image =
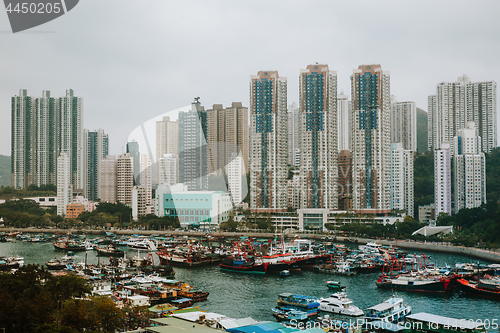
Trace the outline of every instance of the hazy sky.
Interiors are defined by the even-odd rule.
[[[215,103],[227,105],[234,101],[241,101],[248,107],[249,95],[249,77],[261,70],[278,70],[280,75],[288,78],[288,102],[298,102],[298,77],[300,69],[312,63],[325,63],[338,72],[338,90],[350,94],[350,77],[352,70],[362,64],[379,64],[391,73],[391,92],[399,101],[412,100],[422,109],[427,110],[427,95],[435,93],[435,85],[441,81],[454,82],[459,75],[466,74],[474,81],[500,80],[500,1],[328,1],[254,0],[248,1],[82,0],[74,9],[56,20],[21,33],[12,34],[6,12],[0,11],[0,154],[10,155],[10,99],[22,89],[27,89],[30,95],[40,97],[42,90],[50,90],[53,96],[62,96],[67,88],[72,88],[78,96],[84,97],[84,125],[91,130],[102,128],[109,134],[112,154],[120,154],[130,132],[143,122],[162,113],[187,105],[197,96],[206,108]]]

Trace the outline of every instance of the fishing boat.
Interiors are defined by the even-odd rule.
[[[411,313],[411,306],[403,303],[403,299],[393,296],[382,303],[376,305],[367,309],[366,308],[364,320],[369,321],[379,321],[390,322],[392,323],[401,321],[405,317]]]
[[[0,271],[9,271],[12,269],[16,269],[23,266],[24,263],[23,258],[11,257],[0,257]]]
[[[341,291],[345,289],[347,287],[340,285],[342,284],[338,281],[326,281],[327,287],[332,290],[339,291]]]
[[[114,245],[110,244],[104,247],[96,247],[96,249],[99,255],[104,256],[123,256],[124,254],[124,250],[116,248]]]
[[[45,266],[50,270],[61,270],[65,268],[66,268],[67,262],[61,260],[56,258],[52,259],[51,259],[45,263]]]
[[[356,306],[354,306],[352,300],[346,297],[346,294],[343,292],[333,293],[329,298],[319,298],[319,309],[322,311],[330,312],[343,315],[350,316],[360,316],[364,314],[364,312]]]
[[[397,275],[396,277],[392,278],[385,275],[381,275],[376,282],[375,282],[378,288],[402,291],[430,293],[445,293],[448,289],[451,279],[448,277],[443,277],[439,276],[433,277],[415,274],[414,276],[410,275]]]
[[[228,258],[225,258],[219,265],[220,269],[226,271],[255,274],[265,274],[269,264],[258,261],[253,257],[247,256],[244,252],[240,250],[239,243],[235,242],[233,245],[232,255]]]
[[[457,280],[461,287],[463,292],[468,295],[470,295],[488,298],[500,299],[500,284],[496,283],[492,283],[484,280],[476,281],[478,282],[469,281],[462,278]]]
[[[287,309],[303,311],[307,313],[308,317],[314,317],[318,315],[319,304],[317,298],[312,296],[308,296],[296,294],[287,293],[283,293],[279,295],[277,303],[277,308],[283,309]]]

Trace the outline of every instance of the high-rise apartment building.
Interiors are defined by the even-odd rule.
[[[435,213],[436,217],[441,213],[446,213],[451,215],[451,160],[450,143],[442,143],[440,149],[434,150],[434,191]]]
[[[231,107],[223,108],[223,104],[214,104],[212,109],[207,110],[207,142],[209,147],[210,167],[210,171],[219,171],[218,174],[223,172],[227,163],[235,152],[243,158],[243,162],[245,173],[248,173],[248,149],[249,145],[248,141],[249,136],[248,127],[248,108],[242,106],[242,102],[233,102]]]
[[[307,66],[307,70],[302,68],[299,79],[299,113],[301,138],[300,142],[301,160],[300,166],[301,174],[301,208],[326,208],[333,209],[338,207],[338,190],[337,186],[338,174],[337,164],[338,146],[337,141],[338,137],[337,118],[337,75],[335,71],[330,71],[327,65],[314,64]]]
[[[251,123],[250,144],[250,206],[252,211],[284,211],[287,207],[287,189],[286,185],[287,169],[287,79],[279,76],[278,71],[260,71],[257,75],[251,76],[250,87],[250,119]]]
[[[27,90],[20,90],[19,95],[12,97],[11,102],[11,173],[11,183],[12,187],[20,189],[25,188],[35,183],[36,161],[35,156],[36,147],[34,131],[34,112],[35,98],[28,96]]]
[[[75,96],[73,89],[68,89],[65,96],[58,98],[58,113],[60,125],[58,129],[60,152],[67,152],[71,161],[71,165],[72,183],[75,188],[82,189],[84,188],[83,180],[84,180],[83,174],[84,172],[83,143],[83,98]]]
[[[146,215],[146,190],[144,187],[140,186],[133,186],[132,191],[132,216],[133,220],[138,220],[138,217]]]
[[[391,143],[402,143],[403,150],[410,150],[416,153],[417,149],[417,132],[416,109],[415,103],[410,101],[398,102],[393,98],[391,105]]]
[[[84,192],[87,199],[94,201],[100,198],[99,187],[102,164],[102,160],[109,154],[109,136],[105,134],[103,128],[96,131],[90,131],[86,128],[84,131],[84,156],[86,173],[84,175],[84,184],[85,182]]]
[[[126,151],[128,153],[129,153],[133,160],[133,176],[134,184],[136,185],[141,184],[141,154],[139,149],[139,143],[135,141],[130,141],[132,142],[127,142]]]
[[[464,128],[459,130],[454,139],[453,145],[454,173],[455,184],[454,189],[454,206],[456,214],[460,209],[467,208],[475,208],[486,202],[486,173],[485,156],[481,149],[481,138],[477,133],[477,129],[474,122],[467,122]]]
[[[178,155],[179,144],[178,140],[179,136],[179,124],[178,120],[172,121],[169,116],[165,116],[162,120],[156,122],[156,161],[153,161],[158,165],[159,160],[166,154],[171,154]],[[157,166],[156,170],[156,182],[160,183],[159,182],[159,169]]]
[[[72,178],[71,176],[72,185],[76,188],[83,188],[85,176],[83,175],[85,167],[83,153],[83,98],[74,96],[73,90],[69,89],[64,97],[57,98],[51,97],[50,91],[43,91],[41,97],[29,97],[27,90],[20,90],[19,96],[12,97],[11,106],[12,135],[11,140],[12,172],[11,183],[14,188],[25,188],[31,184],[40,185],[57,183],[57,159],[61,152],[66,152],[70,158]]]
[[[350,124],[351,104],[348,99],[348,96],[341,92],[337,98],[337,110],[338,116],[337,120],[338,132],[338,151],[346,150],[350,150]]]
[[[101,163],[101,167],[99,189],[99,198],[101,202],[105,202],[116,203],[117,199],[117,161],[116,156],[108,155]]]
[[[153,206],[152,193],[152,162],[151,157],[147,154],[141,154],[141,185],[145,190],[145,206]]]
[[[245,168],[244,167],[243,157],[241,154],[239,155],[235,152],[231,155],[233,156],[229,157],[227,165],[225,166],[226,170],[228,189],[231,195],[233,205],[238,205],[244,200],[247,193],[246,186]]]
[[[178,116],[179,123],[178,127],[179,131],[178,145],[179,159],[179,182],[184,183],[190,191],[195,191],[206,190],[208,187],[208,174],[210,170],[209,166],[208,147],[206,139],[207,135],[207,113],[201,105],[198,98],[191,104],[191,110],[186,112],[179,112]]]
[[[66,212],[66,206],[72,202],[72,190],[73,188],[71,184],[71,162],[69,156],[69,154],[65,152],[61,152],[57,160],[57,215],[65,216]]]
[[[290,103],[287,114],[288,128],[288,164],[298,166],[300,165],[300,148],[299,115],[299,110],[296,103]],[[294,158],[297,156],[298,154],[298,158]]]
[[[116,182],[117,186],[117,201],[123,204],[130,206],[132,203],[133,174],[133,161],[131,156],[127,153],[119,155],[117,161],[117,173],[116,171],[117,178]]]
[[[414,217],[414,184],[413,151],[405,149],[404,148],[402,143],[393,143],[391,146],[391,176],[390,191],[391,209],[405,211],[407,215]]]
[[[161,158],[160,158],[158,164],[159,173],[159,177],[158,184],[165,184],[170,186],[178,183],[178,159],[176,155],[170,154],[166,154]]]
[[[388,71],[383,71],[380,65],[362,65],[352,73],[351,77],[352,115],[351,147],[352,151],[353,210],[372,210],[376,212],[390,212],[390,110],[390,75]]]
[[[34,123],[35,131],[33,137],[36,147],[35,156],[36,160],[35,164],[36,168],[35,172],[36,176],[35,182],[38,186],[46,184],[54,184],[56,178],[58,151],[57,147],[58,141],[58,131],[57,126],[58,122],[57,107],[57,103],[56,99],[50,96],[50,91],[43,91],[41,97],[35,99],[34,118]]]
[[[496,98],[496,82],[492,81],[480,82],[472,83],[466,74],[458,78],[456,82],[442,82],[437,85],[436,90],[436,95],[432,95],[428,97],[428,148],[431,150],[439,148],[441,143],[452,142],[459,130],[465,127],[466,122],[472,121],[475,122],[478,133],[482,140],[482,151],[489,152],[497,146],[497,121]]]

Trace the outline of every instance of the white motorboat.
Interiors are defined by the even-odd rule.
[[[366,310],[365,319],[367,321],[379,321],[390,322],[392,323],[401,321],[403,318],[411,313],[411,306],[403,303],[403,299],[392,296],[391,298],[379,304],[369,308]]]
[[[354,306],[352,300],[346,297],[346,294],[343,292],[333,293],[329,298],[319,298],[319,305],[320,303],[319,309],[322,311],[330,312],[348,316],[360,316],[364,314],[364,312],[356,306]]]

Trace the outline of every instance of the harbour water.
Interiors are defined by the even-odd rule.
[[[259,275],[243,274],[221,271],[217,265],[194,268],[183,268],[175,267],[176,279],[188,282],[200,290],[211,292],[208,300],[196,304],[200,309],[223,314],[234,318],[251,317],[257,320],[276,320],[272,317],[271,308],[275,307],[277,298],[280,293],[287,292],[327,298],[331,294],[324,281],[331,280],[340,281],[346,288],[347,296],[352,299],[355,305],[362,309],[378,304],[391,297],[392,291],[378,289],[374,283],[379,273],[345,276],[339,276],[307,271],[284,277],[269,275]],[[475,321],[494,320],[500,321],[500,301],[464,296],[459,290],[449,294],[439,295],[399,292],[395,293],[413,308],[412,313],[425,312],[461,319],[471,319]],[[63,255],[49,242],[34,243],[17,241],[13,243],[0,243],[0,256],[10,256],[15,255],[23,257],[26,264],[32,263],[41,265],[54,257]],[[437,266],[452,265],[458,262],[477,262],[487,265],[489,262],[456,255],[427,252],[426,254]],[[98,260],[96,251],[87,251],[87,262],[94,265]],[[76,252],[75,257],[77,262],[85,260],[85,252]],[[128,249],[127,257],[137,256],[137,250]],[[108,258],[101,257],[99,261],[108,263]],[[146,252],[141,251],[140,256],[147,256]]]

